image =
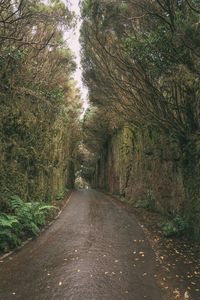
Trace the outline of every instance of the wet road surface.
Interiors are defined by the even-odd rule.
[[[59,217],[38,239],[29,243],[16,253],[0,263],[0,300],[16,299],[23,300],[65,300],[141,300],[145,299],[152,300],[161,300],[160,290],[155,281],[154,274],[155,257],[153,252],[134,216],[113,202],[111,198],[93,190],[82,190],[73,193],[68,204]]]

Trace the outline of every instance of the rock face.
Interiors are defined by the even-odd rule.
[[[175,214],[181,212],[183,208],[184,196],[183,178],[181,168],[180,155],[178,149],[175,144],[168,141],[157,132],[149,129],[140,129],[132,128],[127,125],[113,136],[111,140],[107,141],[96,166],[93,183],[95,187],[108,190],[112,193],[117,194],[134,202],[139,200],[146,199],[154,208],[163,213],[170,214]]]
[[[69,121],[60,114],[56,114],[45,107],[46,103],[39,100],[35,97],[33,98],[27,97],[17,97],[4,105],[1,103],[0,121],[1,119],[0,134],[1,143],[0,148],[0,205],[5,202],[11,195],[18,195],[23,199],[31,201],[42,201],[54,199],[58,195],[64,192],[66,187],[71,188],[74,183],[74,173],[72,153],[74,147],[72,139],[73,134],[72,129],[69,125]]]

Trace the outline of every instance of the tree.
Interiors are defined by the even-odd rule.
[[[82,11],[83,22],[82,31],[82,38],[84,75],[85,81],[89,88],[90,94],[90,101],[100,109],[108,110],[120,116],[119,128],[122,120],[136,126],[149,126],[158,129],[163,135],[176,141],[183,153],[182,164],[186,196],[185,207],[185,214],[189,217],[190,229],[194,234],[195,226],[198,221],[198,214],[194,216],[194,205],[199,208],[199,180],[200,176],[198,167],[199,157],[198,145],[200,124],[199,123],[199,66],[200,62],[199,43],[199,20],[198,1],[179,1],[161,0],[151,1],[147,0],[137,1],[109,1],[87,0],[83,2]]]
[[[0,164],[0,202],[7,201],[11,195],[16,194],[25,199],[36,200],[46,200],[54,197],[68,186],[73,185],[74,179],[74,160],[77,143],[80,138],[79,125],[79,116],[82,110],[79,93],[71,76],[76,67],[70,50],[64,38],[64,32],[74,24],[74,17],[63,1],[55,0],[50,1],[46,4],[39,0],[18,1],[2,0],[0,4],[0,85],[0,136],[1,144],[0,151],[1,155]]]

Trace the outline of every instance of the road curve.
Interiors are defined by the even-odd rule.
[[[0,300],[7,300],[15,299],[24,300],[141,300],[145,299],[152,300],[162,300],[161,293],[155,281],[154,274],[155,257],[153,252],[134,216],[119,206],[109,197],[93,190],[81,190],[73,193],[68,204],[55,222],[37,239],[29,243],[16,253],[0,263]]]

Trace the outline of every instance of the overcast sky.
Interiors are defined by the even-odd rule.
[[[81,49],[79,41],[80,33],[81,22],[80,15],[79,1],[81,2],[81,0],[62,0],[65,4],[67,4],[70,10],[75,12],[75,13],[77,17],[77,23],[76,28],[70,31],[65,33],[65,37],[67,41],[70,48],[75,55],[76,65],[77,63],[77,69],[75,73],[74,74],[74,78],[77,82],[77,86],[80,90],[83,103],[84,110],[86,110],[88,106],[87,98],[87,94],[88,92],[86,87],[84,87],[82,80],[82,73],[81,62],[80,53]],[[45,3],[48,3],[49,0],[41,0]]]
[[[80,33],[81,22],[80,19],[80,15],[79,0],[70,0],[70,10],[75,11],[75,12],[78,17],[78,19],[76,29],[69,33],[66,33],[68,43],[70,47],[75,54],[76,58],[77,69],[74,75],[75,80],[77,81],[77,85],[79,88],[81,92],[81,96],[84,104],[84,108],[85,110],[88,106],[87,101],[87,90],[83,85],[81,77],[82,77],[82,72],[80,58],[80,50],[81,50],[79,41]]]

